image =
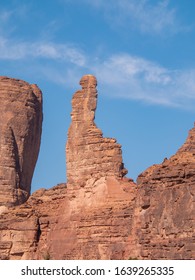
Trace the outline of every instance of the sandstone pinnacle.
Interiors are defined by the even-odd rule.
[[[39,150],[42,125],[42,94],[39,88],[35,85],[31,85],[23,81],[6,77],[0,77],[0,104],[1,108],[0,121],[0,206],[8,206],[20,204],[27,200],[30,194],[31,182],[33,173]]]
[[[83,88],[75,93],[72,99],[72,111],[71,116],[72,122],[68,132],[68,138],[66,148],[67,178],[68,186],[82,186],[86,184],[87,180],[92,179],[98,179],[102,177],[107,177],[112,176],[119,179],[126,175],[127,171],[124,167],[122,159],[121,145],[118,144],[114,138],[103,138],[101,130],[96,125],[94,121],[95,117],[95,112],[97,105],[97,79],[92,75],[86,75],[81,78],[80,84]]]

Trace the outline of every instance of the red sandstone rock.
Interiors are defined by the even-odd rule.
[[[41,259],[45,258],[62,259],[122,259],[124,256],[126,241],[132,228],[132,219],[135,201],[136,185],[130,180],[126,179],[122,179],[126,172],[123,168],[122,158],[120,146],[114,139],[103,138],[102,133],[95,125],[94,121],[97,95],[96,88],[96,81],[95,77],[88,75],[81,79],[82,90],[76,93],[73,98],[73,102],[72,123],[69,131],[67,147],[68,183],[67,189],[63,186],[59,186],[49,190],[42,189],[33,194],[23,205],[9,209],[9,216],[6,212],[6,209],[2,209],[0,217],[1,230],[0,235],[0,254],[2,259]],[[24,227],[28,222],[28,228]]]
[[[89,181],[85,188],[80,188],[70,195],[64,185],[60,185],[50,190],[46,190],[42,189],[36,192],[29,198],[27,202],[20,206],[14,207],[7,212],[0,214],[0,259],[44,259],[48,258],[53,259],[123,259],[125,252],[127,239],[132,229],[132,222],[135,200],[135,183],[123,181],[119,182],[113,178],[100,178],[95,184]]]
[[[146,259],[195,259],[195,127],[189,133],[187,140],[174,156],[169,159],[164,160],[162,164],[151,166],[137,178],[138,189],[134,222],[134,228],[137,245],[140,249],[139,254],[141,258]]]
[[[24,204],[10,208],[0,206],[0,259],[135,259],[195,259],[195,127],[191,130],[185,143],[174,156],[166,160],[161,164],[150,167],[138,177],[137,185],[127,178],[123,178],[121,149],[116,141],[102,137],[102,132],[94,125],[94,115],[96,107],[96,79],[92,76],[87,75],[82,78],[81,83],[83,89],[75,94],[73,99],[72,123],[69,131],[67,147],[68,187],[64,184],[59,185],[49,190],[41,189],[35,192]],[[11,132],[7,130],[6,138],[12,143]]]
[[[0,104],[1,108],[0,121],[0,206],[20,204],[27,200],[30,193],[31,181],[35,165],[38,155],[40,143],[42,124],[42,97],[41,92],[36,85],[31,85],[23,81],[0,76]]]
[[[117,144],[115,139],[107,138],[103,138],[101,130],[97,128],[94,122],[97,103],[97,92],[96,88],[97,82],[95,77],[91,75],[82,76],[80,83],[83,89],[78,91],[74,94],[72,101],[72,112],[71,114],[72,122],[68,132],[68,138],[66,148],[67,181],[69,187],[80,186],[84,186],[89,179],[98,179],[102,177],[113,176],[116,178],[122,178],[127,172],[122,161],[121,145]]]

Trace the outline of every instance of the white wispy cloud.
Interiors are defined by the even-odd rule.
[[[82,53],[82,51],[73,46],[69,44],[59,44],[51,42],[34,42],[36,43],[28,42],[18,42],[7,39],[1,36],[0,39],[0,60],[15,60],[31,58],[43,58],[70,62],[79,66],[83,66],[85,63],[85,57]]]
[[[24,19],[27,19],[29,14],[30,14],[30,2],[26,3],[20,3],[16,4],[16,6],[12,3],[8,3],[9,8],[7,7],[8,8],[1,7],[0,10],[0,34],[1,36],[11,34],[13,34],[17,27],[17,22]]]
[[[85,57],[81,50],[75,47],[68,44],[61,44],[53,43],[47,42],[49,43],[44,43],[40,42],[42,43],[36,43],[32,45],[31,46],[26,53],[28,56],[29,52],[35,57],[40,57],[52,59],[57,59],[67,61],[71,63],[75,64],[79,66],[83,66],[85,63]]]
[[[176,9],[170,7],[170,1],[168,0],[150,1],[152,0],[114,0],[116,1],[108,0],[107,1],[101,0],[82,0],[80,1],[102,11],[107,19],[108,19],[111,25],[119,24],[126,28],[139,30],[145,33],[159,34],[167,32],[168,34],[172,33],[176,33],[182,30],[184,27],[181,26],[177,17]]]
[[[125,53],[115,54],[111,55],[106,58],[98,57],[87,54],[82,50],[70,44],[59,44],[51,42],[15,42],[0,36],[0,61],[15,61],[15,63],[23,61],[31,64],[31,69],[34,67],[36,74],[41,75],[48,80],[58,84],[62,84],[70,88],[76,87],[82,75],[89,73],[96,75],[99,83],[99,89],[102,94],[106,94],[114,98],[122,98],[166,106],[179,107],[187,109],[192,108],[195,104],[195,69],[171,70],[164,67],[155,62],[136,56]],[[40,63],[40,59],[45,59],[46,64]]]
[[[144,0],[137,2],[139,1],[125,1],[119,2],[120,8],[121,8],[121,12],[126,14],[126,18],[131,18],[133,23],[134,20],[134,26],[138,26],[142,32],[155,33],[160,33],[165,30],[167,31],[168,29],[171,31],[177,31],[179,27],[177,21],[176,14],[176,10],[172,8],[169,8],[169,1],[167,0],[159,1],[158,0],[156,4],[151,4],[150,1]]]
[[[105,59],[99,58],[100,59],[94,58],[85,54],[85,62],[82,66],[76,65],[69,65],[62,68],[57,66],[48,68],[43,71],[43,75],[47,76],[50,81],[52,80],[57,84],[62,84],[67,87],[72,89],[79,88],[79,81],[83,74],[92,74],[97,76],[99,93],[104,94],[113,98],[117,98],[137,101],[149,104],[172,107],[176,107],[184,109],[192,109],[195,104],[195,69],[173,70],[168,69],[154,62],[138,57],[123,53],[121,54],[113,55]]]
[[[101,88],[114,97],[134,100],[138,100],[152,104],[157,104],[167,106],[186,108],[186,109],[195,105],[195,69],[187,70],[169,70],[155,63],[139,57],[132,56],[128,54],[121,54],[119,55],[114,55],[103,62],[96,65],[93,70],[96,75],[99,79],[101,86]]]
[[[26,17],[30,12],[30,3],[19,5],[6,10],[6,9],[0,11],[0,60],[20,60],[30,58],[42,58],[65,61],[81,66],[85,63],[85,58],[81,51],[78,48],[71,44],[63,44],[55,43],[52,41],[47,40],[47,36],[42,36],[45,40],[44,39],[31,42],[19,39],[16,39],[16,34],[20,34],[14,30],[19,28],[17,24],[17,19],[26,21]],[[52,21],[47,24],[46,28],[50,30],[57,25],[56,21]],[[12,24],[13,19],[14,17],[14,25]]]

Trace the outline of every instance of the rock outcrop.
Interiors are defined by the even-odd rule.
[[[135,234],[140,250],[140,257],[144,259],[195,259],[195,126],[189,133],[187,140],[174,156],[169,159],[165,159],[162,164],[156,165],[149,168],[138,177],[137,182],[138,187],[137,198],[135,213],[134,223]]]
[[[40,144],[42,125],[42,93],[36,85],[32,85],[20,80],[4,77],[0,77],[0,104],[1,108],[0,121],[0,206],[8,206],[21,204],[29,198],[32,177],[38,155]]]
[[[59,259],[123,259],[125,256],[125,248],[127,240],[132,229],[133,214],[135,201],[136,185],[131,179],[123,178],[127,171],[124,169],[122,161],[121,147],[114,139],[102,138],[102,132],[96,126],[94,121],[97,98],[96,84],[97,84],[95,77],[88,75],[81,79],[82,90],[77,92],[73,98],[72,123],[68,133],[67,154],[67,172],[68,182],[67,189],[64,184],[49,190],[42,189],[31,195],[27,202],[17,207],[12,207],[9,211],[2,209],[0,217],[1,230],[0,231],[0,259],[42,259],[46,258]]]
[[[102,133],[96,126],[94,121],[97,98],[96,83],[95,77],[88,75],[81,79],[82,90],[75,93],[72,104],[72,122],[68,133],[67,150],[67,170],[68,184],[61,184],[49,190],[41,189],[32,194],[26,202],[21,205],[9,207],[0,206],[0,259],[195,259],[195,127],[191,130],[186,141],[176,154],[169,159],[165,159],[162,164],[154,165],[138,176],[137,185],[130,179],[125,178],[126,171],[123,166],[120,146],[115,140],[102,137]],[[9,135],[15,135],[15,131],[9,125],[4,134],[4,145],[8,143],[10,148],[5,149],[7,153],[12,155],[11,159],[12,173],[16,165],[15,146],[14,138]]]
[[[97,128],[94,122],[97,103],[97,89],[96,91],[97,82],[95,77],[91,75],[87,75],[82,77],[80,84],[82,86],[82,90],[77,91],[74,95],[72,101],[72,112],[71,114],[72,122],[68,132],[68,138],[66,148],[67,184],[68,182],[68,187],[80,186],[84,186],[89,179],[99,179],[103,177],[113,176],[119,179],[123,177],[127,172],[122,161],[121,145],[117,144],[115,139],[111,138],[103,138],[101,130]]]
[[[27,202],[17,207],[13,207],[10,211],[6,211],[0,215],[0,259],[125,259],[125,254],[126,244],[132,229],[133,214],[135,201],[135,184],[124,180],[120,183],[115,179],[106,179],[102,178],[94,184],[88,183],[85,188],[81,188],[74,192],[70,198],[69,191],[63,184],[55,187],[49,190],[41,189],[31,195]]]
[[[48,245],[47,244],[51,239],[49,233],[50,227],[55,226],[57,221],[60,202],[65,199],[66,189],[64,185],[60,185],[49,190],[41,189],[31,195],[27,202],[21,205],[3,209],[0,215],[0,259],[38,259],[39,257],[42,259],[46,258]],[[42,250],[40,253],[37,249],[39,245]]]

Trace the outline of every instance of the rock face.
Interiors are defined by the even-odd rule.
[[[1,227],[0,236],[0,259],[41,259],[45,258],[60,259],[123,259],[125,256],[125,248],[127,240],[132,229],[133,214],[135,201],[136,187],[132,180],[123,177],[127,172],[123,167],[121,151],[120,145],[113,139],[103,138],[102,133],[96,126],[94,122],[94,115],[97,101],[96,80],[94,76],[88,75],[81,79],[82,90],[77,92],[73,98],[72,123],[68,133],[67,152],[67,163],[68,187],[61,185],[49,190],[42,189],[31,195],[27,202],[18,207],[13,207],[7,211],[7,209],[1,209],[0,222]]]
[[[5,260],[10,259],[35,259],[35,255],[38,260],[38,255],[42,259],[46,258],[47,250],[47,243],[50,239],[49,235],[50,227],[55,225],[56,221],[56,216],[59,209],[60,201],[64,199],[64,194],[66,193],[66,189],[64,185],[55,187],[50,190],[41,189],[31,196],[28,201],[23,204],[19,206],[14,207],[14,206],[9,209],[2,209],[2,213],[0,213],[0,258]],[[40,243],[44,243],[41,253],[37,253],[37,248]]]
[[[64,184],[59,185],[49,190],[41,189],[32,194],[26,202],[21,205],[10,207],[0,206],[0,259],[135,259],[195,259],[195,127],[191,130],[186,141],[176,154],[159,165],[153,165],[139,176],[136,184],[131,180],[123,177],[126,172],[123,167],[120,145],[115,140],[103,138],[101,132],[94,123],[94,119],[97,97],[95,77],[88,75],[81,79],[82,89],[74,95],[72,105],[72,123],[68,133],[67,152],[68,185]],[[15,130],[8,128],[4,134],[5,139],[3,143],[11,143],[9,148],[3,149],[11,154],[12,173],[16,165],[15,146],[14,138],[9,135],[15,135]]]
[[[122,161],[121,145],[117,144],[115,139],[107,138],[103,138],[101,130],[97,128],[94,122],[97,103],[97,89],[96,91],[97,82],[95,77],[91,75],[87,75],[82,77],[80,84],[82,86],[82,90],[77,91],[74,95],[72,101],[72,112],[71,114],[72,122],[68,132],[68,138],[66,148],[67,178],[68,187],[80,186],[84,186],[88,180],[92,178],[98,179],[102,177],[113,176],[117,178],[122,178],[127,172]]]
[[[38,155],[40,143],[42,126],[42,93],[36,85],[31,85],[23,81],[0,76],[0,104],[1,108],[0,121],[0,206],[8,206],[21,204],[29,197],[31,185],[31,181],[35,165]]]
[[[174,156],[169,159],[165,159],[162,164],[152,166],[140,175],[137,180],[138,187],[137,200],[136,204],[134,224],[135,234],[137,238],[137,243],[140,249],[140,257],[144,259],[195,259],[195,127],[189,133],[187,140]]]
[[[0,259],[124,259],[127,241],[132,230],[133,213],[135,202],[135,183],[124,181],[119,182],[113,178],[106,179],[102,178],[94,184],[88,183],[84,188],[80,188],[70,195],[64,185],[60,185],[48,190],[42,189],[31,195],[27,202],[17,207],[12,207],[11,211],[4,211],[0,216]],[[132,253],[128,251],[127,256]]]

